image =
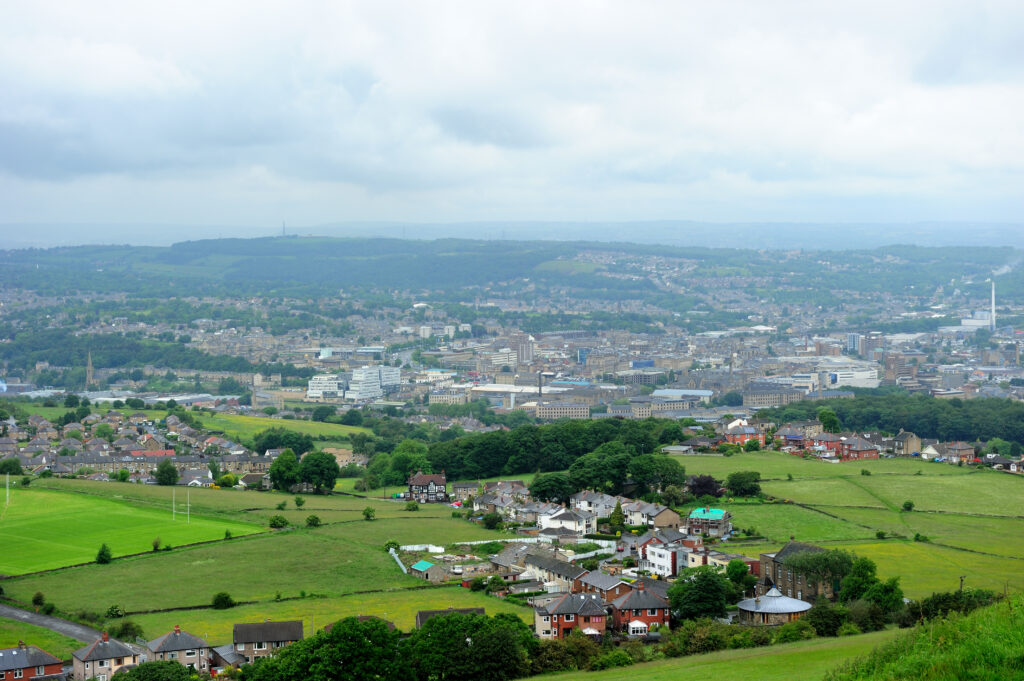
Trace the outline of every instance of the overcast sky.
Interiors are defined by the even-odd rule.
[[[1003,2],[597,2],[226,2],[3,2],[0,30],[0,222],[165,223],[267,227],[359,220],[410,221],[558,220],[859,221],[975,220],[1020,222],[1024,199],[1024,2]]]

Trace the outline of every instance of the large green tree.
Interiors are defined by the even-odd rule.
[[[267,449],[278,449],[289,448],[299,456],[313,449],[314,445],[312,437],[307,434],[303,434],[280,427],[275,427],[260,432],[254,438],[254,450],[259,454],[265,454]]]
[[[300,479],[299,473],[300,469],[299,462],[294,452],[290,449],[284,449],[277,457],[271,465],[269,471],[271,482],[275,489],[283,491],[289,491],[292,486],[297,485]]]
[[[333,490],[336,480],[340,474],[340,470],[334,457],[327,453],[320,451],[315,451],[307,454],[302,458],[299,467],[299,477],[301,481],[312,485],[318,493],[325,490]]]
[[[531,498],[543,501],[565,501],[574,493],[575,489],[571,481],[567,475],[560,473],[541,473],[536,476],[529,486]]]
[[[188,668],[176,661],[156,661],[144,662],[126,672],[123,677],[127,681],[191,681],[191,673]]]
[[[668,595],[673,614],[680,619],[694,619],[704,617],[721,617],[725,615],[728,602],[733,593],[733,589],[725,575],[713,566],[702,566],[685,570],[668,590]]]
[[[383,620],[375,619],[360,620],[352,616],[335,623],[329,632],[320,631],[302,641],[290,645],[271,657],[258,658],[253,664],[242,666],[240,681],[372,681],[401,678],[399,671],[395,669],[399,632],[390,631]]]
[[[761,494],[760,479],[760,473],[756,471],[739,471],[728,474],[725,486],[732,495],[744,497],[755,496]]]
[[[175,485],[180,477],[177,469],[174,463],[170,457],[165,457],[158,465],[155,473],[155,477],[158,484],[166,486]]]

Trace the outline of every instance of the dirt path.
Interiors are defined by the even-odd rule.
[[[90,643],[101,637],[101,631],[59,618],[16,608],[8,605],[0,604],[0,617],[12,619],[43,627],[85,643]]]

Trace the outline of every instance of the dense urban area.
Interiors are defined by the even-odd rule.
[[[833,668],[884,643],[880,659],[915,659],[915,625],[956,628],[959,617],[1020,619],[1024,454],[1024,275],[1013,249],[888,247],[859,251],[704,249],[599,243],[285,238],[182,242],[167,248],[89,247],[0,252],[0,465],[8,495],[0,521],[0,678],[188,679],[196,675],[274,681],[298,679],[507,679],[584,669],[596,679],[677,678],[697,654],[778,646],[773,665],[800,664],[835,679],[865,678],[866,667]]]

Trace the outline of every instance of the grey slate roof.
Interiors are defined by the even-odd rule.
[[[208,643],[202,639],[187,632],[176,630],[150,641],[148,645],[149,649],[155,653],[160,652],[164,652],[197,649],[210,647]]]
[[[84,662],[89,661],[105,660],[114,658],[125,657],[130,658],[137,654],[134,650],[124,643],[115,639],[110,639],[105,642],[102,638],[72,653],[75,658]]]
[[[236,623],[233,627],[233,642],[237,644],[242,643],[269,642],[298,641],[303,639],[303,621],[287,621],[275,622],[267,621],[258,623]]]
[[[607,591],[624,582],[618,577],[595,571],[587,574],[580,578],[580,582],[587,585],[603,591]]]
[[[227,644],[213,648],[213,651],[228,664],[232,666],[239,666],[245,663],[245,657],[236,651],[233,644]]]
[[[663,609],[669,607],[668,601],[655,594],[648,591],[645,589],[635,589],[613,601],[614,608],[621,610],[646,609]]]
[[[538,608],[538,613],[547,614],[602,615],[606,614],[602,603],[597,594],[588,594],[572,593]]]
[[[805,612],[811,608],[812,604],[796,599],[785,596],[776,588],[772,588],[763,596],[741,601],[737,604],[739,609],[752,612],[774,614],[783,614]]]
[[[0,649],[0,671],[8,671],[30,667],[50,665],[60,663],[60,659],[35,646],[19,647]]]
[[[526,566],[531,567],[535,567],[552,573],[566,579],[576,579],[588,571],[565,561],[560,560],[548,556],[536,554],[531,554],[526,557],[525,562]]]

